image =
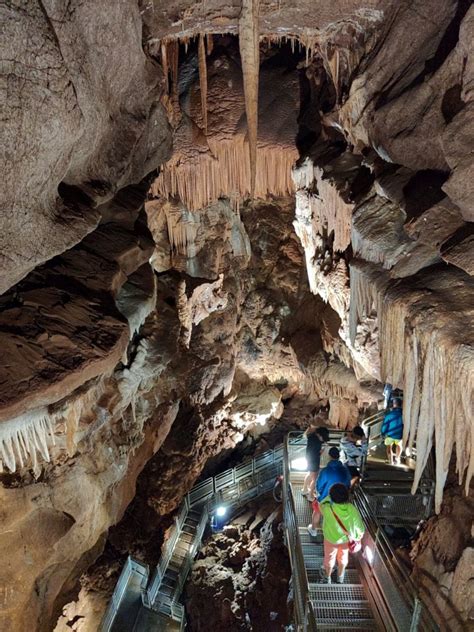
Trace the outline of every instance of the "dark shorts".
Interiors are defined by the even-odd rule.
[[[308,471],[313,472],[318,472],[320,468],[320,461],[321,457],[320,453],[316,454],[308,452],[307,451],[306,456]]]
[[[320,459],[312,459],[307,458],[308,470],[308,471],[313,472],[318,472],[320,468]]]
[[[359,468],[358,468],[355,466],[348,466],[349,471],[351,475],[351,478],[360,477],[360,473]]]

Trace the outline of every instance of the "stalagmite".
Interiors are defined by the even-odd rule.
[[[199,37],[198,53],[199,61],[199,77],[200,81],[201,103],[203,125],[204,133],[207,134],[207,68],[204,36],[202,33]]]
[[[31,460],[35,475],[39,475],[38,454],[48,463],[50,459],[48,444],[48,438],[54,445],[54,434],[52,420],[45,407],[29,412],[10,420],[0,423],[0,471],[7,467],[10,472],[16,471],[17,467],[23,467]]]
[[[250,194],[254,198],[256,186],[257,160],[258,114],[259,64],[259,0],[242,0],[242,9],[239,21],[239,42],[243,75],[248,132],[250,164]]]

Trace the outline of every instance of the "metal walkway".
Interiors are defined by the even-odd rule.
[[[298,533],[303,555],[305,571],[308,579],[309,599],[312,605],[319,630],[341,630],[345,628],[353,630],[378,630],[383,629],[376,623],[365,585],[364,587],[355,557],[351,556],[343,585],[335,584],[322,584],[323,547],[321,530],[316,538],[309,535],[307,527],[311,522],[311,505],[301,493],[305,473],[295,472],[290,472],[290,487],[294,503]]]
[[[101,632],[183,631],[185,625],[184,608],[179,599],[210,516],[218,505],[225,505],[229,514],[272,488],[277,475],[284,471],[284,519],[286,540],[291,563],[295,620],[295,631],[300,632],[366,630],[384,630],[392,632],[436,631],[436,627],[416,596],[416,590],[397,561],[385,531],[386,526],[400,525],[414,527],[420,520],[430,515],[433,493],[430,464],[415,496],[411,494],[413,471],[411,466],[393,468],[386,465],[377,453],[383,413],[378,413],[363,422],[372,449],[363,466],[363,483],[356,489],[355,500],[367,526],[363,541],[363,555],[352,556],[343,585],[322,583],[323,544],[321,534],[314,538],[309,535],[307,526],[311,521],[311,505],[300,492],[305,474],[296,464],[305,457],[306,440],[301,432],[288,434],[285,446],[269,451],[220,474],[199,483],[185,496],[170,536],[162,548],[160,561],[151,577],[147,566],[131,558],[127,560],[100,628]],[[331,430],[330,445],[339,445],[342,432]],[[322,468],[328,459],[326,448],[321,463]]]
[[[272,489],[276,478],[282,472],[283,450],[281,445],[214,477],[199,483],[185,496],[170,536],[162,548],[160,560],[150,581],[150,574],[147,566],[129,557],[119,578],[110,603],[101,624],[100,632],[114,632],[179,631],[185,628],[184,607],[179,601],[183,587],[201,543],[203,534],[210,517],[218,505],[224,505],[229,515],[243,505]]]
[[[408,468],[393,468],[389,474],[385,465],[369,456],[363,468],[365,479],[355,492],[354,499],[364,519],[367,529],[362,542],[363,553],[351,557],[344,584],[323,584],[323,548],[321,532],[316,539],[308,534],[307,527],[311,522],[311,505],[301,493],[305,472],[301,472],[301,460],[305,455],[306,440],[302,433],[289,433],[285,447],[284,472],[284,506],[285,530],[292,569],[296,629],[302,632],[360,630],[372,631],[377,630],[393,632],[436,631],[437,627],[416,596],[416,589],[398,562],[383,528],[387,525],[402,521],[407,511],[411,512],[405,522],[415,525],[421,517],[425,517],[432,502],[432,487],[428,484],[415,495],[411,495],[412,471]],[[339,445],[341,431],[330,431],[330,444]],[[320,467],[324,467],[327,457],[326,449]]]

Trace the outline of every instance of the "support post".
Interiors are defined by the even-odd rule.
[[[415,597],[414,606],[411,623],[409,632],[416,632],[419,630],[419,626],[421,617],[422,609],[422,604],[418,597]]]

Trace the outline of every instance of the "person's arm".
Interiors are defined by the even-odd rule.
[[[316,430],[316,426],[310,426],[305,430],[304,435],[306,437],[307,437],[311,434],[313,434]]]
[[[340,442],[340,446],[342,450],[352,443],[346,434],[341,438]]]

